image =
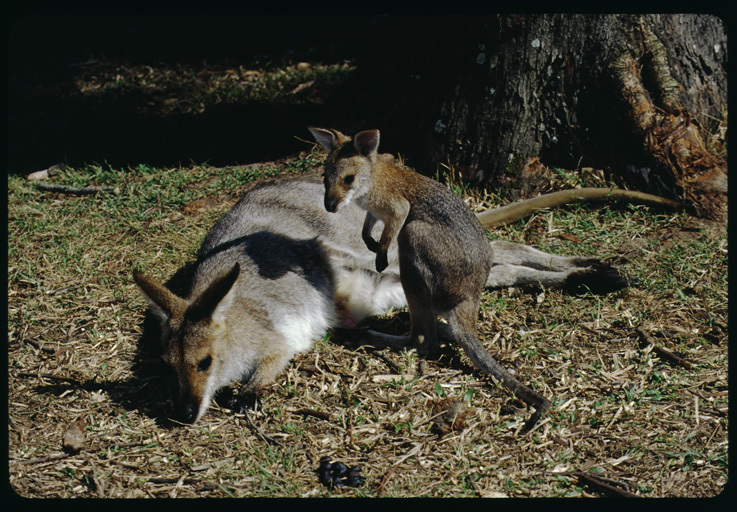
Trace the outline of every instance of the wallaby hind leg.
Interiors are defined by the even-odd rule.
[[[411,326],[409,335],[394,335],[368,330],[363,338],[364,344],[376,347],[388,347],[398,351],[404,348],[415,348],[420,356],[431,356],[436,353],[438,346],[437,340],[436,319],[431,306],[426,298],[408,294],[407,299],[409,309]]]
[[[478,300],[469,300],[460,304],[450,312],[448,319],[455,341],[461,345],[467,355],[480,370],[500,381],[520,399],[529,405],[535,407],[535,411],[526,422],[522,430],[523,433],[529,431],[547,411],[551,405],[547,399],[518,380],[499,364],[486,350],[477,335],[476,322],[478,311]]]
[[[585,258],[573,256],[561,256],[550,254],[522,244],[504,241],[490,241],[493,265],[486,281],[486,287],[493,288],[534,285],[555,288],[563,288],[572,293],[579,293],[587,291],[600,294],[613,292],[633,284],[629,277],[620,273],[616,268],[596,258]]]
[[[411,329],[409,339],[409,346],[416,349],[421,356],[429,356],[431,357],[437,353],[438,347],[436,325],[436,318],[429,299],[429,294],[421,295],[405,292],[407,299],[410,317]]]
[[[500,264],[503,263],[513,264],[541,270],[554,271],[566,271],[576,267],[588,266],[591,260],[573,256],[563,256],[547,253],[526,245],[502,240],[498,240],[489,243],[493,253],[494,263]]]
[[[542,270],[526,266],[511,264],[500,264],[492,266],[485,285],[490,288],[501,288],[513,286],[541,286],[547,288],[563,289],[571,293],[579,293],[590,292],[596,294],[602,294],[616,291],[635,283],[636,281],[622,275],[613,266],[595,260],[590,266],[582,267],[574,266],[564,271],[554,271]]]

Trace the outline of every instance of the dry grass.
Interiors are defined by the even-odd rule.
[[[274,171],[299,172],[315,164],[310,154],[297,159],[269,165],[224,169],[207,168],[110,170],[97,167],[64,171],[53,180],[64,184],[117,186],[119,193],[80,197],[40,192],[22,177],[9,177],[8,356],[9,474],[12,488],[23,497],[322,497],[327,496],[530,497],[597,496],[613,492],[652,497],[715,496],[726,487],[728,468],[727,231],[681,214],[660,214],[641,207],[579,206],[541,214],[491,235],[535,244],[556,253],[603,254],[640,279],[639,285],[607,296],[572,296],[550,290],[487,290],[479,319],[485,345],[501,362],[553,400],[552,412],[527,436],[516,435],[529,411],[472,369],[464,354],[449,346],[438,360],[420,361],[414,353],[374,351],[325,338],[296,360],[267,391],[249,418],[216,403],[197,426],[183,426],[167,420],[169,406],[160,364],[139,346],[146,307],[130,276],[134,266],[166,280],[192,259],[207,230],[243,190],[247,182]],[[322,456],[361,467],[363,486],[329,489],[320,484],[315,471]],[[433,408],[443,399],[460,405],[456,421],[443,424]],[[374,321],[382,328],[403,330],[402,311]],[[652,349],[654,343],[688,362],[684,367]],[[468,199],[474,206],[502,200],[491,196]]]

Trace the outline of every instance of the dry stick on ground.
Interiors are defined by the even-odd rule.
[[[592,488],[598,492],[601,492],[609,496],[620,497],[639,497],[638,495],[609,484],[605,482],[600,478],[589,473],[579,472],[573,472],[572,474],[578,477],[579,483],[582,485],[586,485]]]
[[[378,351],[374,352],[374,356],[378,358],[384,362],[387,366],[398,374],[402,374],[403,372],[402,368],[398,364],[393,361],[385,354],[382,352]]]
[[[244,415],[252,428],[253,428],[259,437],[268,442],[276,445],[281,447],[283,445],[279,441],[269,436],[260,430],[256,424],[253,421],[248,410],[244,410]]]
[[[92,452],[98,452],[103,448],[97,445],[96,447],[84,449],[75,453],[68,453],[58,454],[30,459],[18,459],[9,461],[9,466],[21,465],[42,464],[77,456]],[[142,446],[155,441],[148,439],[147,440],[125,443],[115,443],[112,445],[115,449]]]
[[[22,343],[30,345],[39,350],[43,352],[52,354],[57,352],[58,348],[47,347],[46,344],[42,344],[34,340],[28,339],[24,339]],[[15,374],[15,376],[28,377],[33,377],[38,375],[28,372],[20,372]]]
[[[146,480],[147,483],[158,485],[177,484],[181,481],[181,485],[200,485],[199,490],[212,490],[221,489],[227,493],[229,491],[218,483],[208,482],[198,478],[184,478],[180,477],[176,478],[166,477],[151,477]],[[252,484],[244,485],[240,485],[229,483],[227,487],[238,489],[248,489],[252,488]]]
[[[588,202],[599,201],[621,201],[629,203],[645,205],[670,210],[677,210],[683,208],[680,202],[641,192],[609,188],[583,188],[577,189],[558,191],[483,212],[476,215],[485,229],[489,229],[512,223],[526,217],[539,210],[546,209],[552,209],[575,202],[584,201]]]
[[[96,186],[82,187],[76,187],[38,182],[36,184],[36,188],[43,191],[54,192],[75,195],[91,195],[103,192],[115,192],[115,187],[100,187]]]
[[[295,413],[305,416],[310,416],[327,421],[330,421],[331,417],[330,413],[329,413],[308,408],[302,408],[295,411]]]
[[[653,347],[652,350],[660,357],[676,365],[678,365],[687,369],[692,369],[693,365],[686,360],[666,349],[655,344],[650,336],[640,327],[636,328],[636,333],[640,336],[642,348],[647,348],[648,345]]]
[[[548,475],[555,475],[556,477],[565,476],[570,476],[577,477],[580,485],[585,485],[591,488],[597,492],[601,492],[609,496],[620,497],[641,497],[621,487],[630,487],[630,485],[620,481],[601,475],[595,475],[588,472],[579,471],[547,472],[542,473]]]
[[[353,417],[352,410],[351,397],[347,387],[343,381],[343,389],[346,397],[346,401],[348,409],[348,426],[349,442],[349,446],[355,449],[359,448],[355,445],[353,434]]]
[[[88,383],[95,383],[104,388],[106,386],[105,382],[96,381],[96,375],[90,378],[84,377],[70,377],[54,375],[43,373],[20,371],[22,372],[13,372],[13,377],[24,378],[31,378],[46,379],[66,382],[73,385],[82,386]],[[43,345],[38,348],[44,351]],[[27,342],[35,346],[33,343]],[[55,354],[56,350],[53,351]]]
[[[424,445],[424,443],[415,443],[414,447],[397,461],[385,474],[380,483],[377,489],[377,497],[381,497],[384,492],[384,487],[389,477],[396,469],[400,465],[407,459],[417,454]]]

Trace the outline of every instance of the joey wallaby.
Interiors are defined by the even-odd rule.
[[[437,346],[436,315],[445,318],[449,324],[452,338],[459,343],[469,357],[481,370],[499,380],[521,399],[537,409],[525,424],[524,430],[530,430],[551,405],[546,398],[523,384],[494,360],[478,339],[476,323],[481,295],[491,269],[492,255],[490,246],[480,222],[463,201],[444,186],[429,178],[377,158],[380,135],[378,130],[361,131],[351,138],[333,129],[309,128],[316,140],[329,153],[324,165],[325,207],[330,213],[353,201],[367,211],[361,235],[368,248],[377,254],[376,269],[381,273],[388,265],[388,248],[396,238],[398,249],[400,278],[409,308],[410,324],[409,344],[421,353],[433,353]],[[370,234],[379,219],[385,225],[377,243]]]
[[[366,211],[354,202],[340,206],[340,214],[328,213],[323,204],[325,189],[319,171],[293,177],[259,180],[211,229],[200,248],[187,289],[181,298],[149,275],[134,272],[134,277],[160,324],[162,357],[174,373],[173,394],[176,418],[192,424],[204,415],[216,390],[240,379],[254,392],[273,381],[295,355],[305,351],[331,327],[354,327],[367,316],[381,314],[393,307],[404,307],[407,303],[400,279],[396,243],[388,248],[388,266],[379,274],[375,269],[376,255],[368,250],[361,233]],[[475,267],[488,288],[539,285],[551,288],[568,288],[606,281],[608,292],[628,285],[614,269],[597,260],[595,266],[608,272],[592,271],[592,260],[548,254],[528,246],[502,241],[490,242],[491,256],[481,248],[475,249],[490,259],[491,269],[483,265]],[[384,226],[379,220],[371,233],[378,239]]]

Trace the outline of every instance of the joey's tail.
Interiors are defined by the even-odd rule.
[[[550,408],[549,400],[521,382],[500,365],[485,349],[478,338],[468,331],[458,329],[454,329],[456,341],[460,344],[468,356],[479,369],[499,380],[520,399],[529,405],[535,407],[535,411],[526,422],[521,432],[526,434]]]

